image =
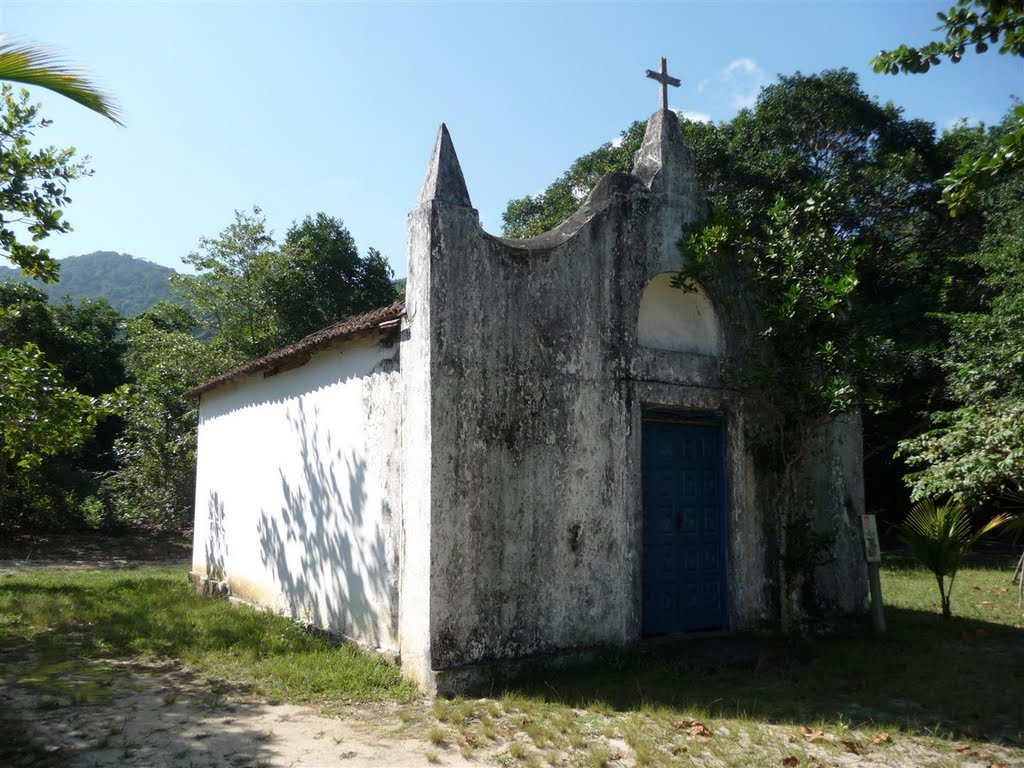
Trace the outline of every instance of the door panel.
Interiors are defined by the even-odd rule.
[[[724,459],[721,422],[712,417],[680,418],[660,412],[655,416],[645,416],[642,427],[643,536],[643,635],[725,628],[727,621],[725,500]]]

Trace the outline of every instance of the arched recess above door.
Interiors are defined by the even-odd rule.
[[[694,282],[692,291],[673,287],[672,283],[675,273],[662,273],[655,276],[648,284],[641,299],[638,322],[638,341],[641,346],[662,350],[710,355],[720,355],[723,350],[721,329],[711,301],[701,287]]]

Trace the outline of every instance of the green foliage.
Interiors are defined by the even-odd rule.
[[[986,298],[977,311],[945,314],[943,318],[952,331],[946,360],[948,395],[954,407],[936,410],[931,417],[933,429],[901,443],[899,451],[916,471],[907,477],[915,499],[952,492],[972,505],[1009,492],[1024,490],[1024,259],[1024,176],[1019,172],[979,198],[979,208],[985,233],[979,250],[968,259],[984,272],[981,286]]]
[[[49,123],[39,116],[40,105],[30,105],[28,92],[23,90],[17,97],[10,86],[3,84],[0,88],[3,109],[0,115],[0,254],[20,267],[24,274],[50,282],[56,280],[59,267],[47,250],[34,244],[53,234],[70,231],[70,225],[62,218],[64,206],[71,202],[66,188],[72,180],[90,174],[83,162],[75,161],[73,148],[59,150],[52,147],[31,151],[32,135]],[[24,229],[30,237],[31,244],[19,242],[17,229]]]
[[[115,446],[119,469],[105,483],[103,492],[111,522],[156,527],[181,528],[191,525],[194,505],[198,401],[181,399],[184,392],[240,362],[240,358],[221,344],[206,343],[192,336],[195,320],[184,308],[164,301],[127,323],[127,348],[123,361],[132,387],[123,396],[121,406],[125,427]]]
[[[279,251],[258,207],[250,213],[236,212],[235,222],[224,229],[216,239],[202,238],[200,251],[184,258],[198,270],[196,276],[176,275],[171,278],[174,289],[196,312],[206,336],[242,358],[255,358],[354,314],[387,305],[396,299],[390,266],[380,253],[371,247],[364,258],[359,255],[355,242],[340,220],[321,212],[290,228]]]
[[[354,240],[341,221],[322,212],[290,227],[275,265],[268,276],[268,289],[276,319],[276,341],[279,346],[293,342],[349,316],[390,304],[396,299],[390,266],[380,253],[371,248],[365,258],[360,256]]]
[[[111,415],[110,397],[125,380],[120,360],[123,349],[120,315],[104,302],[50,304],[41,290],[15,283],[0,283],[0,347],[28,390],[10,385],[4,394],[11,399],[8,409],[22,408],[42,425],[57,431],[58,441],[37,434],[30,439],[41,441],[34,447],[32,461],[9,463],[2,489],[7,507],[0,516],[1,526],[28,525],[39,527],[76,526],[82,522],[82,505],[87,497],[97,491],[100,476],[113,468],[111,449],[121,423],[115,418],[98,418]],[[77,409],[82,417],[73,430],[67,423],[66,411]],[[30,349],[32,354],[10,357]],[[32,392],[47,394],[41,399]]]
[[[36,285],[55,303],[67,296],[76,301],[83,299],[103,299],[121,314],[130,317],[147,310],[157,302],[170,299],[170,277],[175,274],[175,270],[130,255],[106,251],[92,253],[60,259],[60,278],[58,282]],[[0,266],[0,281],[15,281],[36,284],[34,280],[21,275],[18,269]]]
[[[19,467],[32,468],[38,465],[43,457],[78,447],[87,437],[95,423],[96,409],[92,399],[66,386],[58,369],[45,361],[38,347],[30,343],[14,349],[0,349],[0,453]]]
[[[58,369],[45,361],[38,347],[29,343],[16,348],[0,347],[0,524],[11,522],[5,502],[14,470],[30,471],[39,466],[45,457],[73,450],[81,445],[91,432],[99,413],[99,408],[92,399],[66,386]]]
[[[1009,519],[1003,515],[995,516],[979,529],[972,532],[970,517],[962,503],[955,500],[940,504],[926,498],[915,505],[902,524],[895,529],[900,539],[906,543],[914,556],[934,575],[940,592],[943,617],[950,618],[950,600],[954,581],[962,560],[981,536],[1004,524]]]
[[[646,123],[638,121],[621,133],[619,144],[607,143],[574,161],[564,175],[550,185],[543,193],[509,201],[502,216],[502,230],[505,237],[523,238],[541,234],[559,225],[577,210],[603,176],[612,172],[630,172],[633,156],[642,143]]]
[[[0,80],[14,82],[47,89],[74,101],[120,125],[119,111],[111,98],[98,89],[83,76],[54,53],[39,47],[19,42],[0,41]]]
[[[276,246],[260,209],[254,206],[251,213],[236,210],[233,223],[229,225],[215,238],[201,238],[199,251],[188,254],[183,260],[196,269],[197,275],[176,275],[171,278],[172,287],[195,310],[199,322],[209,334],[245,357],[258,357],[270,351],[275,345],[277,327],[268,282],[273,267]]]
[[[889,460],[900,438],[919,429],[919,416],[941,393],[941,373],[934,361],[940,357],[947,336],[943,324],[929,313],[967,306],[972,282],[968,269],[954,258],[978,241],[969,219],[951,223],[938,203],[935,178],[948,168],[956,152],[936,141],[932,125],[903,119],[896,107],[880,105],[860,89],[855,75],[843,69],[812,75],[785,76],[762,90],[755,107],[718,126],[686,126],[686,139],[696,152],[699,178],[714,204],[712,221],[689,233],[684,244],[691,266],[712,293],[737,278],[753,288],[738,295],[716,297],[725,307],[751,303],[766,330],[765,340],[777,363],[764,356],[748,367],[747,388],[770,393],[774,406],[765,412],[787,427],[815,423],[856,407],[864,407],[869,504],[899,504],[902,470]],[[775,428],[763,434],[778,443],[790,440]]]
[[[980,191],[990,188],[1000,180],[1024,168],[1024,105],[1018,105],[1013,112],[1013,126],[1001,137],[997,146],[990,154],[972,158],[966,158],[943,179],[943,199],[949,207],[950,214],[954,216],[959,215],[969,203],[974,201]]]
[[[941,24],[935,31],[945,31],[945,40],[932,42],[918,48],[902,45],[891,51],[883,51],[871,61],[875,71],[890,74],[909,73],[916,74],[928,72],[932,66],[938,66],[944,58],[957,64],[971,46],[977,54],[986,52],[991,44],[1000,43],[999,53],[1020,56],[1024,55],[1024,8],[1018,0],[957,0],[957,4],[949,9],[948,13],[938,12],[937,16]]]
[[[991,44],[1000,43],[999,53],[1024,57],[1024,5],[1018,0],[957,0],[957,4],[949,9],[948,13],[939,12],[937,16],[941,23],[937,30],[946,32],[944,40],[931,42],[919,48],[909,47],[905,44],[894,50],[882,52],[871,61],[875,71],[894,75],[899,73],[914,74],[925,73],[945,59],[957,64],[972,46],[977,55],[986,52]],[[1014,120],[991,153],[974,157],[966,157],[943,178],[943,198],[953,216],[959,215],[980,191],[988,188],[1002,178],[1024,167],[1024,107],[1018,107],[1014,113]]]

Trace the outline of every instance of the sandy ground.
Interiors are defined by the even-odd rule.
[[[309,707],[244,700],[218,692],[186,670],[170,665],[156,666],[109,662],[104,665],[111,674],[111,692],[104,702],[86,703],[38,695],[10,681],[0,682],[0,709],[22,713],[22,726],[31,746],[20,765],[111,766],[171,766],[185,768],[341,766],[348,768],[375,766],[416,767],[430,764],[428,753],[442,766],[481,765],[464,760],[454,747],[434,747],[425,739],[426,705],[366,705],[344,709],[336,716],[326,716]]]

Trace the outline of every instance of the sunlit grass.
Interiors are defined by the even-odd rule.
[[[5,577],[0,583],[0,672],[15,673],[31,685],[44,686],[48,679],[64,679],[67,667],[81,661],[127,657],[170,659],[187,664],[199,673],[235,683],[246,691],[273,700],[306,703],[412,699],[413,691],[393,665],[349,645],[334,645],[303,630],[299,625],[283,617],[195,594],[181,569],[148,567],[113,571],[73,571],[45,569]]]

